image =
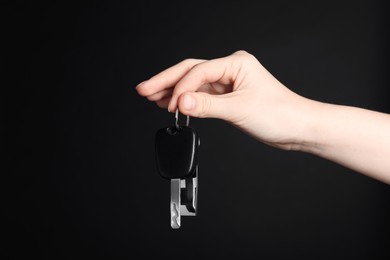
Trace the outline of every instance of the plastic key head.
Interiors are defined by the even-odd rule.
[[[173,127],[163,128],[157,131],[155,138],[155,149],[157,170],[162,177],[166,179],[186,179],[194,177],[196,173],[197,157],[199,143],[199,139],[193,128],[186,126],[171,126]]]

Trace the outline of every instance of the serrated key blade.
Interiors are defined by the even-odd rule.
[[[170,204],[171,218],[171,228],[176,229],[180,228],[181,222],[181,214],[180,210],[181,200],[181,194],[180,179],[172,179],[171,182],[171,200]]]

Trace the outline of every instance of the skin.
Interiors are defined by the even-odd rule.
[[[381,181],[390,184],[390,115],[355,107],[343,106],[324,103],[308,99],[293,92],[281,83],[266,70],[254,56],[244,51],[238,51],[229,56],[211,60],[187,59],[165,70],[140,84],[136,88],[137,92],[162,108],[166,108],[173,113],[178,106],[181,113],[194,117],[205,118],[216,118],[224,120],[232,124],[261,142],[281,149],[307,152],[335,162],[356,171]]]

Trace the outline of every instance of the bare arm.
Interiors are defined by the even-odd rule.
[[[345,166],[349,168],[390,184],[390,115],[360,108],[327,104],[316,102],[311,102],[310,107],[312,114],[309,118],[309,132],[306,136],[306,140],[302,142],[301,150],[307,152],[312,153]]]
[[[158,74],[137,86],[138,93],[157,103],[161,107],[173,112],[178,106],[182,113],[195,117],[205,117],[218,118],[229,122],[260,141],[272,146],[287,150],[297,150],[311,153],[330,160],[377,179],[390,184],[390,115],[358,108],[328,104],[307,99],[294,93],[278,81],[260,64],[256,58],[244,51],[240,51],[226,57],[208,61],[204,60],[188,59]]]

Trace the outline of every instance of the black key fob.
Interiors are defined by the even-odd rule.
[[[199,138],[193,128],[186,126],[171,126],[173,127],[163,128],[157,131],[155,138],[155,145],[156,163],[159,174],[166,179],[186,179],[195,177],[196,173],[198,148],[199,148],[200,142]]]

